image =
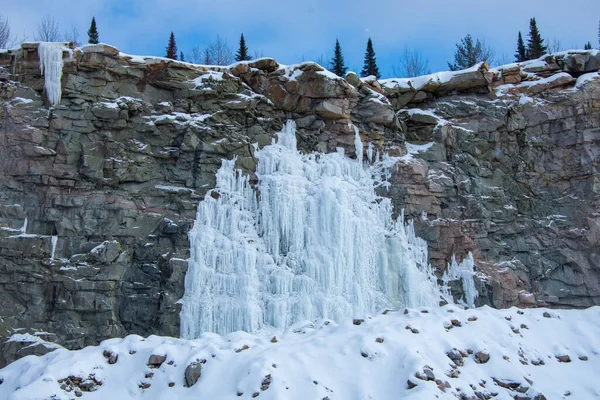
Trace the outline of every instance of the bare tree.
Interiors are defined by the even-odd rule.
[[[314,61],[318,64],[322,66],[327,69],[331,68],[330,67],[330,63],[331,57],[330,57],[327,55],[322,54]]]
[[[59,26],[57,21],[53,17],[46,15],[43,19],[39,21],[36,32],[34,36],[34,40],[42,42],[55,42],[60,41],[61,36],[60,35]]]
[[[551,53],[559,52],[564,50],[560,39],[556,37],[554,37],[548,44],[548,51]]]
[[[203,61],[203,54],[202,49],[198,46],[194,46],[191,52],[187,57],[189,61],[190,62],[194,64],[201,64]]]
[[[227,65],[231,64],[234,60],[234,53],[232,49],[229,45],[226,40],[219,35],[217,35],[216,39],[210,43],[208,47],[208,51],[210,54],[211,64],[220,65]]]
[[[405,77],[409,78],[424,75],[430,73],[429,64],[428,60],[424,58],[419,50],[406,48],[405,46],[399,65],[394,65],[392,68],[394,75],[400,77]]]
[[[256,59],[262,58],[265,57],[264,52],[261,50],[254,50],[254,53],[253,58]]]
[[[205,48],[203,52],[202,59],[202,64],[207,65],[211,65],[215,64],[214,59],[211,52],[210,52],[209,48]]]
[[[505,65],[510,64],[514,62],[514,56],[510,56],[505,53],[503,53],[499,58],[497,57],[498,66],[499,65]]]
[[[0,48],[5,48],[9,44],[11,35],[10,28],[8,21],[8,18],[4,18],[1,14],[0,16]]]
[[[73,25],[72,24],[71,30],[65,32],[64,35],[64,40],[67,42],[72,42],[76,47],[82,44],[79,41],[79,32],[77,28]]]

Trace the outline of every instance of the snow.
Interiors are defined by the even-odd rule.
[[[222,72],[214,71],[207,71],[207,72],[201,75],[193,80],[192,81],[196,87],[198,87],[202,86],[207,82],[214,82],[221,81],[225,78],[223,78],[223,73]]]
[[[405,224],[402,216],[393,221],[391,200],[376,195],[375,190],[390,175],[386,170],[398,160],[387,157],[371,166],[345,156],[342,151],[330,154],[300,154],[296,148],[295,126],[291,120],[280,134],[278,143],[263,148],[255,154],[259,161],[256,170],[258,197],[245,175],[234,168],[235,160],[225,160],[217,174],[217,185],[199,205],[195,223],[190,233],[191,255],[185,281],[185,291],[181,316],[181,336],[187,338],[196,338],[204,332],[228,333],[238,330],[253,332],[264,330],[280,330],[298,321],[328,318],[339,321],[346,317],[376,311],[382,308],[438,304],[441,294],[427,260],[427,243],[415,236],[412,222]]]
[[[164,185],[155,185],[155,189],[171,192],[195,192],[194,189],[189,188],[185,187],[176,186]]]
[[[590,73],[584,74],[577,78],[577,80],[575,85],[576,86],[572,89],[575,90],[579,89],[587,83],[594,80],[600,80],[600,74],[597,72],[594,72]]]
[[[467,69],[459,71],[446,71],[410,78],[393,78],[381,80],[379,81],[382,86],[392,90],[397,88],[418,91],[430,82],[441,84],[449,82],[453,77],[462,74],[469,73],[478,71],[481,68],[482,62]],[[364,81],[369,77],[361,79]]]
[[[38,52],[40,63],[40,68],[41,72],[44,76],[45,84],[45,90],[50,103],[50,104],[55,106],[60,103],[62,92],[61,84],[63,64],[63,51],[67,50],[71,51],[62,43],[41,42],[43,43],[39,43]]]
[[[562,78],[571,78],[571,75],[565,72],[561,72],[553,75],[549,77],[533,81],[528,81],[520,83],[517,87],[529,87],[536,86],[542,84],[549,84],[553,82]]]
[[[33,101],[34,100],[25,98],[19,97],[14,97],[13,99],[12,97],[12,102],[20,104],[26,104],[33,103]]]
[[[45,332],[35,332],[33,335],[28,333],[20,334],[14,334],[5,342],[7,343],[12,342],[31,343],[26,347],[30,347],[38,345],[42,345],[49,349],[58,349],[63,347],[55,343],[44,340],[37,335],[45,335],[49,333]]]
[[[406,149],[408,153],[399,159],[406,163],[410,162],[414,159],[414,155],[427,151],[433,146],[434,142],[430,142],[423,144],[413,144],[405,142]]]
[[[113,339],[76,351],[58,349],[41,357],[27,356],[0,370],[0,398],[11,400],[36,399],[75,399],[74,391],[65,392],[57,381],[71,376],[90,380],[90,375],[102,383],[90,392],[82,392],[82,399],[249,399],[256,395],[260,399],[376,399],[455,400],[463,395],[467,398],[477,393],[494,394],[495,400],[512,400],[517,394],[531,398],[542,392],[547,399],[563,399],[569,392],[572,399],[589,400],[600,397],[597,375],[600,370],[600,307],[578,310],[515,309],[497,310],[487,307],[465,310],[455,306],[421,308],[363,317],[359,326],[350,319],[341,320],[339,324],[326,320],[298,323],[275,337],[238,332],[223,336],[208,333],[195,340],[189,340],[152,336],[145,339],[134,335],[121,339]],[[185,387],[185,368],[196,360],[203,362],[201,378],[191,387]],[[443,391],[432,381],[419,380],[414,374],[421,373],[427,366],[437,379],[450,384]],[[147,365],[151,354],[167,356],[165,362],[155,369]],[[464,354],[457,366],[446,354],[454,349]],[[477,352],[489,353],[489,361],[479,365],[474,359]],[[514,382],[523,393],[500,386],[495,382]],[[102,354],[106,351],[118,356],[116,363],[110,364]],[[571,362],[560,362],[556,356],[569,356]],[[408,390],[407,380],[418,385]],[[449,376],[453,370],[459,372],[454,379]]]

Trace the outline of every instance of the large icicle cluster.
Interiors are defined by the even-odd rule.
[[[64,43],[40,42],[38,49],[38,54],[40,62],[40,68],[41,72],[44,76],[45,84],[45,90],[48,98],[51,105],[58,105],[60,102],[62,93],[61,84],[63,65],[63,52],[65,49]]]
[[[442,278],[444,285],[444,289],[448,291],[448,284],[450,281],[461,280],[464,293],[464,301],[467,306],[471,308],[475,307],[475,301],[478,296],[478,292],[476,288],[474,279],[475,275],[474,266],[474,259],[472,253],[469,252],[462,262],[458,263],[453,255],[451,262],[448,266],[448,269]],[[450,297],[449,291],[446,296]]]
[[[349,159],[342,153],[302,155],[296,148],[295,125],[289,121],[276,143],[257,151],[258,194],[251,188],[247,177],[234,169],[235,160],[225,161],[217,174],[217,185],[199,205],[195,224],[190,232],[191,256],[186,277],[181,322],[181,333],[183,338],[196,338],[203,332],[227,333],[238,330],[253,332],[269,327],[282,328],[299,321],[326,318],[337,320],[350,316],[374,312],[386,307],[438,305],[440,293],[427,261],[427,244],[415,236],[412,223],[405,224],[403,217],[393,221],[391,201],[376,195],[374,177],[382,175],[376,166],[367,166],[358,160]]]

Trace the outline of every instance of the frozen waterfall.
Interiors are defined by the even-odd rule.
[[[455,256],[453,256],[451,262],[448,266],[447,272],[443,275],[442,280],[444,284],[443,288],[446,292],[445,296],[451,298],[448,285],[450,281],[460,280],[461,281],[464,294],[464,303],[471,308],[475,307],[475,301],[478,297],[478,293],[474,279],[475,275],[474,266],[474,259],[472,253],[470,251],[460,264],[456,260]]]
[[[62,92],[61,84],[63,65],[63,51],[68,50],[63,43],[42,42],[39,43],[38,52],[40,63],[40,68],[41,72],[44,76],[45,84],[45,90],[50,104],[54,106],[60,103]]]
[[[203,332],[227,333],[239,330],[255,332],[265,328],[283,328],[298,321],[325,318],[337,320],[350,316],[376,312],[384,308],[424,305],[438,305],[441,294],[427,260],[427,246],[425,241],[415,236],[412,222],[405,223],[403,217],[393,220],[391,200],[377,196],[374,190],[382,173],[382,161],[369,165],[347,157],[342,153],[302,155],[296,148],[295,125],[289,121],[275,143],[257,151],[257,191],[251,187],[248,178],[234,168],[235,160],[225,160],[217,174],[217,185],[198,206],[196,221],[190,233],[191,255],[185,281],[185,291],[181,316],[181,337],[196,338]]]

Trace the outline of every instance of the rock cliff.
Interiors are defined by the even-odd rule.
[[[39,63],[38,44],[30,43],[17,51],[0,53],[0,302],[0,366],[24,354],[45,352],[44,339],[73,349],[129,333],[179,336],[179,313],[189,250],[188,235],[198,203],[213,184],[222,159],[237,156],[237,166],[252,176],[255,168],[254,147],[269,144],[288,118],[296,120],[299,147],[304,151],[332,152],[339,147],[355,157],[355,127],[364,143],[370,142],[377,151],[400,157],[392,171],[390,190],[381,192],[416,222],[417,233],[429,242],[431,263],[441,272],[455,254],[459,260],[473,251],[479,276],[480,302],[497,307],[522,306],[586,307],[600,303],[600,172],[600,54],[596,50],[558,53],[539,60],[491,69],[485,64],[457,73],[442,73],[410,79],[360,79],[352,73],[341,79],[312,62],[286,67],[269,58],[222,67],[206,67],[152,57],[129,56],[108,45],[92,45],[63,52],[62,99],[56,107],[49,104]],[[5,340],[16,332],[35,335],[25,343]]]

